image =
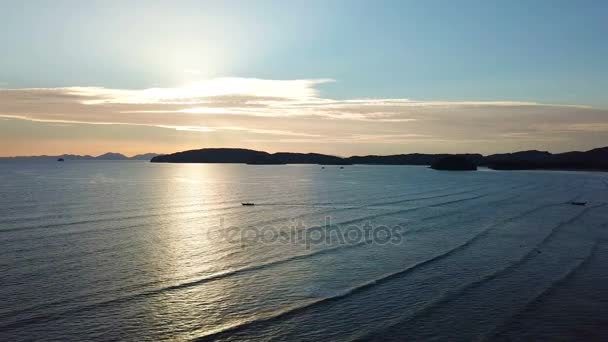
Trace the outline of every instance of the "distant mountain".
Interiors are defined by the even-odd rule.
[[[272,158],[278,161],[283,164],[310,164],[333,165],[347,165],[351,164],[348,160],[340,157],[329,155],[320,154],[314,153],[295,153],[279,152],[271,155],[271,159]]]
[[[329,155],[314,153],[296,153],[280,152],[272,154],[266,152],[243,149],[221,148],[210,148],[205,149],[185,151],[156,157],[150,161],[155,162],[186,163],[240,163],[264,165],[273,164],[310,164],[333,165],[370,164],[393,165],[430,165],[438,160],[449,156],[449,154],[409,154],[382,156],[356,156],[345,158]],[[484,156],[477,154],[462,154],[466,157],[477,164],[482,164]]]
[[[335,156],[311,153],[307,154],[297,153],[289,153],[283,152],[271,154],[266,152],[246,149],[230,148],[209,148],[207,149],[193,150],[158,156],[151,159],[152,162],[187,163],[239,163],[265,165],[290,164],[313,164],[336,165],[342,165],[349,164],[345,159]]]
[[[508,154],[496,154],[485,157],[486,160],[485,165],[493,169],[504,170],[545,169],[600,170],[608,170],[608,147],[603,147],[584,152],[577,151],[554,154],[548,152],[538,151],[526,151]]]
[[[128,159],[135,160],[144,160],[148,161],[155,157],[160,155],[161,154],[153,153],[146,153],[144,154],[139,154],[131,157]]]
[[[477,165],[465,156],[461,155],[451,155],[440,159],[434,162],[430,167],[435,170],[458,171],[472,171],[477,170]]]
[[[529,150],[527,151],[523,151],[511,153],[499,154],[495,154],[485,157],[486,161],[489,163],[505,161],[514,160],[520,161],[535,162],[542,162],[549,161],[554,155],[546,151]]]
[[[273,153],[237,148],[210,148],[186,151],[163,155],[153,153],[141,154],[131,157],[127,157],[123,154],[110,152],[98,156],[65,154],[57,156],[47,156],[0,157],[0,160],[42,160],[55,161],[59,159],[69,160],[111,160],[115,161],[132,160],[149,160],[153,162],[178,163],[237,163],[263,165],[298,164],[345,165],[357,164],[378,165],[432,165],[438,161],[450,156],[457,156],[465,158],[477,166],[486,166],[493,169],[502,170],[549,169],[592,170],[608,170],[608,147],[601,147],[584,152],[577,151],[553,154],[545,151],[530,150],[511,153],[494,154],[486,156],[479,154],[422,154],[416,153],[381,156],[375,155],[343,157],[314,153],[295,153],[283,152]]]
[[[213,148],[193,150],[153,157],[150,162],[187,163],[240,163],[264,165],[277,164],[314,164],[337,165],[362,164],[383,165],[431,165],[447,157],[456,156],[461,160],[467,160],[476,166],[485,166],[495,169],[503,170],[526,169],[589,169],[608,170],[608,147],[603,147],[584,152],[570,152],[554,154],[547,152],[534,150],[484,156],[480,154],[405,154],[382,156],[373,155],[363,156],[354,156],[345,158],[329,155],[310,153],[293,153],[281,152],[272,154],[262,151],[232,148]]]
[[[151,162],[187,163],[247,163],[259,159],[267,158],[270,154],[263,152],[245,149],[229,148],[207,148],[209,149],[192,150],[157,156],[151,159]]]
[[[80,156],[82,155],[64,154],[63,155],[57,156],[37,156],[27,157],[29,156],[23,157],[16,157],[14,158],[34,159],[38,159],[43,158],[41,159],[50,158],[48,159],[62,158],[65,160],[94,160],[95,158],[94,156],[88,155]]]
[[[108,152],[97,157],[94,159],[101,160],[128,160],[129,158],[122,154],[118,153],[116,153]]]
[[[366,156],[355,156],[346,158],[351,164],[367,164],[390,165],[431,165],[437,161],[446,157],[450,156],[450,154],[423,154],[416,153],[412,154],[405,154],[381,156],[372,155]],[[459,154],[457,155],[465,157],[478,165],[482,165],[484,162],[484,157],[480,154]]]
[[[56,156],[43,155],[39,156],[27,156],[5,157],[0,157],[0,160],[53,160],[64,159],[65,161],[74,160],[106,160],[117,161],[140,160],[150,160],[154,157],[159,155],[155,153],[150,153],[137,155],[132,157],[128,157],[119,153],[115,153],[109,152],[98,156],[65,154]]]

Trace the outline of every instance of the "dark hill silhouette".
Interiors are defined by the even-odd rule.
[[[55,156],[44,155],[38,156],[27,156],[5,157],[0,157],[0,160],[30,160],[34,161],[37,160],[48,161],[62,159],[65,161],[74,160],[112,160],[116,161],[141,160],[150,160],[154,157],[159,155],[155,153],[149,153],[136,155],[132,157],[128,157],[119,153],[115,153],[109,152],[98,156],[66,154]]]
[[[163,155],[152,158],[152,162],[188,163],[252,163],[258,160],[263,160],[269,157],[271,155],[266,152],[256,151],[247,149],[231,148],[209,148],[207,149],[191,150],[165,155]]]
[[[313,153],[291,153],[287,152],[271,153],[247,149],[225,148],[212,148],[180,152],[166,155],[159,155],[152,153],[144,154],[128,157],[118,153],[107,153],[99,156],[66,154],[53,156],[0,157],[0,160],[36,160],[55,161],[59,159],[69,160],[150,160],[154,162],[185,163],[240,163],[270,165],[275,164],[311,164],[334,165],[364,164],[375,165],[431,165],[437,161],[452,155],[448,154],[422,154],[416,153],[381,156],[377,155],[355,156],[345,158],[329,155]],[[486,166],[493,169],[502,170],[547,169],[592,170],[608,170],[608,147],[593,149],[585,152],[577,151],[553,154],[549,152],[533,150],[489,155],[485,157],[479,154],[455,154],[465,157],[478,166]]]
[[[151,162],[190,163],[239,163],[272,165],[273,164],[311,164],[334,165],[362,164],[383,165],[432,165],[438,161],[450,156],[458,156],[466,159],[478,166],[487,166],[494,169],[506,170],[529,169],[587,169],[608,170],[608,147],[603,147],[584,152],[570,152],[554,154],[547,152],[534,150],[484,156],[477,154],[404,154],[383,156],[373,155],[343,158],[335,156],[312,153],[293,153],[281,152],[272,154],[265,152],[246,149],[224,148],[213,148],[187,151],[153,157]]]
[[[346,159],[336,156],[313,153],[296,153],[280,152],[272,155],[272,157],[277,159],[286,164],[311,164],[334,165],[350,165],[351,163]]]
[[[129,158],[122,154],[118,153],[116,153],[108,152],[97,157],[96,159],[103,160],[128,160]]]
[[[240,163],[270,165],[283,164],[314,164],[341,165],[350,164],[344,159],[339,157],[327,155],[312,153],[305,154],[301,153],[292,153],[282,152],[271,154],[265,152],[246,149],[230,148],[211,148],[207,149],[193,150],[155,157],[150,161],[155,162],[188,163]]]
[[[511,153],[499,154],[490,155],[485,158],[489,162],[509,160],[530,161],[540,162],[541,161],[547,161],[551,159],[553,155],[550,153],[545,151],[530,150],[526,151],[523,151]]]
[[[160,154],[154,153],[145,153],[143,154],[139,154],[131,157],[128,159],[135,160],[146,160],[148,161],[155,157],[159,155]]]
[[[436,170],[459,171],[472,171],[477,170],[477,165],[465,156],[459,155],[452,155],[439,159],[432,163],[431,168]]]
[[[353,164],[366,164],[389,165],[431,165],[438,160],[450,156],[450,154],[423,154],[415,153],[413,154],[405,154],[382,156],[371,155],[369,156],[354,156],[346,159]],[[484,157],[480,154],[463,154],[461,155],[480,165],[484,163]]]
[[[584,170],[608,170],[608,147],[603,147],[584,152],[577,151],[554,154],[548,152],[534,151],[527,151],[509,154],[499,154],[487,156],[485,165],[493,169],[502,170],[546,169],[561,169]]]

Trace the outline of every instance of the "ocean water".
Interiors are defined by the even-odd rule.
[[[411,166],[265,166],[218,164],[157,164],[138,162],[67,161],[58,162],[0,162],[0,341],[59,340],[279,340],[283,341],[418,340],[607,340],[608,335],[608,173],[523,171],[444,172]],[[586,206],[572,206],[571,201],[587,202]]]

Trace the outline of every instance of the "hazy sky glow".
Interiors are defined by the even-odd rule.
[[[533,148],[557,151],[584,149],[608,145],[608,44],[604,43],[607,32],[608,3],[603,1],[539,1],[535,2],[451,1],[208,1],[143,2],[93,1],[0,1],[0,46],[0,155],[58,154],[63,153],[96,154],[111,151],[126,153],[165,152],[206,147],[242,147],[275,151],[315,151],[341,155],[419,152],[501,152]]]

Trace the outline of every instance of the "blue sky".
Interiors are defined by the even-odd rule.
[[[3,52],[0,67],[3,82],[16,87],[44,87],[82,85],[135,88],[155,85],[172,86],[186,78],[196,76],[212,77],[233,76],[283,79],[328,77],[339,80],[339,84],[323,87],[323,91],[333,97],[409,97],[425,99],[530,100],[607,106],[608,61],[608,1],[241,1],[34,1],[28,2],[4,1],[0,13],[4,29],[0,33],[0,42],[11,47]],[[197,70],[200,75],[180,75],[184,69]]]
[[[336,81],[314,85],[321,97],[329,99],[414,99],[420,101],[521,101],[548,104],[582,105],[604,110],[608,108],[608,43],[608,1],[238,1],[42,1],[0,1],[0,44],[3,48],[0,57],[0,88],[101,87],[115,89],[137,89],[178,87],[193,82],[224,77],[252,78],[270,80],[299,80],[332,79]]]

